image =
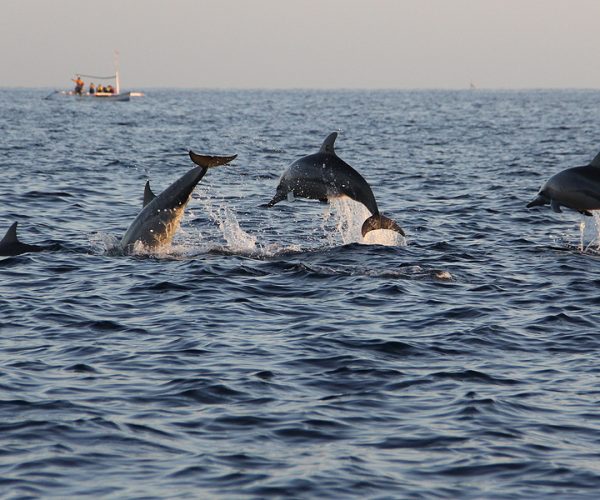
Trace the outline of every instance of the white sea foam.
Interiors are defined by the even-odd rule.
[[[324,228],[331,217],[335,219],[335,226],[337,233],[341,239],[343,244],[356,243],[360,243],[370,245],[399,246],[406,246],[406,238],[394,231],[388,230],[376,230],[368,232],[363,239],[361,231],[362,225],[371,214],[365,206],[347,197],[332,200],[330,204],[324,211]],[[331,235],[330,240],[336,236]]]

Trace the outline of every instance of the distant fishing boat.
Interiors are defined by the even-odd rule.
[[[111,101],[129,101],[132,96],[143,96],[143,92],[130,92],[120,93],[120,83],[118,65],[118,52],[115,50],[115,74],[108,76],[87,75],[83,74],[76,74],[72,81],[75,82],[75,90],[63,91],[56,90],[43,99],[52,99],[62,97],[73,97],[77,99]],[[104,85],[99,84],[96,86],[92,81],[85,89],[85,84],[82,78],[88,78],[95,81],[110,81],[111,83]]]
[[[129,101],[131,97],[131,92],[121,93],[108,93],[104,92],[96,93],[90,94],[92,93],[86,92],[78,93],[74,91],[56,91],[50,94],[44,98],[47,99],[52,99],[63,96],[68,97],[74,97],[77,99],[88,99],[108,101]]]

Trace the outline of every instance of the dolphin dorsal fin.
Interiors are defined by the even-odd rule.
[[[152,201],[156,196],[152,191],[150,187],[150,183],[148,180],[145,186],[143,201],[143,207],[144,207]]]
[[[0,245],[3,245],[19,243],[19,241],[17,237],[17,222],[14,222],[10,227],[3,238],[0,242]]]
[[[337,137],[337,132],[333,132],[327,136],[322,145],[319,152],[321,153],[325,153],[334,154],[335,156],[334,143]]]
[[[598,153],[590,163],[590,166],[596,167],[600,167],[600,153]]]

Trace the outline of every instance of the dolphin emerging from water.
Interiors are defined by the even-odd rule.
[[[561,206],[573,209],[587,216],[591,216],[590,210],[600,210],[600,152],[589,165],[569,168],[554,175],[543,184],[536,198],[527,204],[527,208],[549,204],[554,212],[561,212]]]
[[[10,227],[1,241],[0,239],[0,256],[14,256],[30,252],[39,252],[52,249],[52,247],[46,247],[22,243],[17,236],[17,227],[18,223],[14,222]]]
[[[282,175],[274,197],[266,206],[270,207],[287,198],[290,193],[297,197],[313,199],[325,201],[346,196],[364,205],[373,214],[363,222],[361,230],[363,237],[370,231],[378,229],[389,229],[404,235],[402,228],[394,221],[380,214],[374,195],[368,183],[358,172],[336,155],[334,148],[334,143],[337,137],[337,133],[333,131],[324,141],[318,153],[306,156],[295,161],[286,169]]]
[[[186,206],[195,187],[206,173],[208,168],[224,165],[235,159],[237,155],[229,156],[211,156],[199,155],[189,150],[190,159],[197,165],[173,183],[156,197],[152,191],[147,181],[144,194],[143,208],[122,237],[120,245],[124,252],[130,252],[138,241],[147,249],[155,249],[165,245],[170,244],[178,228]]]

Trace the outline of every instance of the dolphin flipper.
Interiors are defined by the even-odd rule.
[[[189,155],[192,161],[196,164],[200,166],[205,168],[209,168],[227,164],[235,159],[238,155],[226,156],[215,156],[201,155],[197,154],[190,150]]]
[[[393,220],[380,214],[374,214],[365,220],[362,226],[361,231],[363,237],[369,232],[373,230],[382,229],[386,229],[395,231],[399,233],[403,236],[405,236],[405,234],[401,227]]]
[[[553,198],[550,202],[551,208],[554,212],[558,213],[562,213],[562,211],[560,207],[560,203],[558,202],[554,199]]]
[[[153,200],[156,196],[153,192],[150,187],[150,183],[151,182],[147,181],[144,191],[143,206],[144,207]]]

